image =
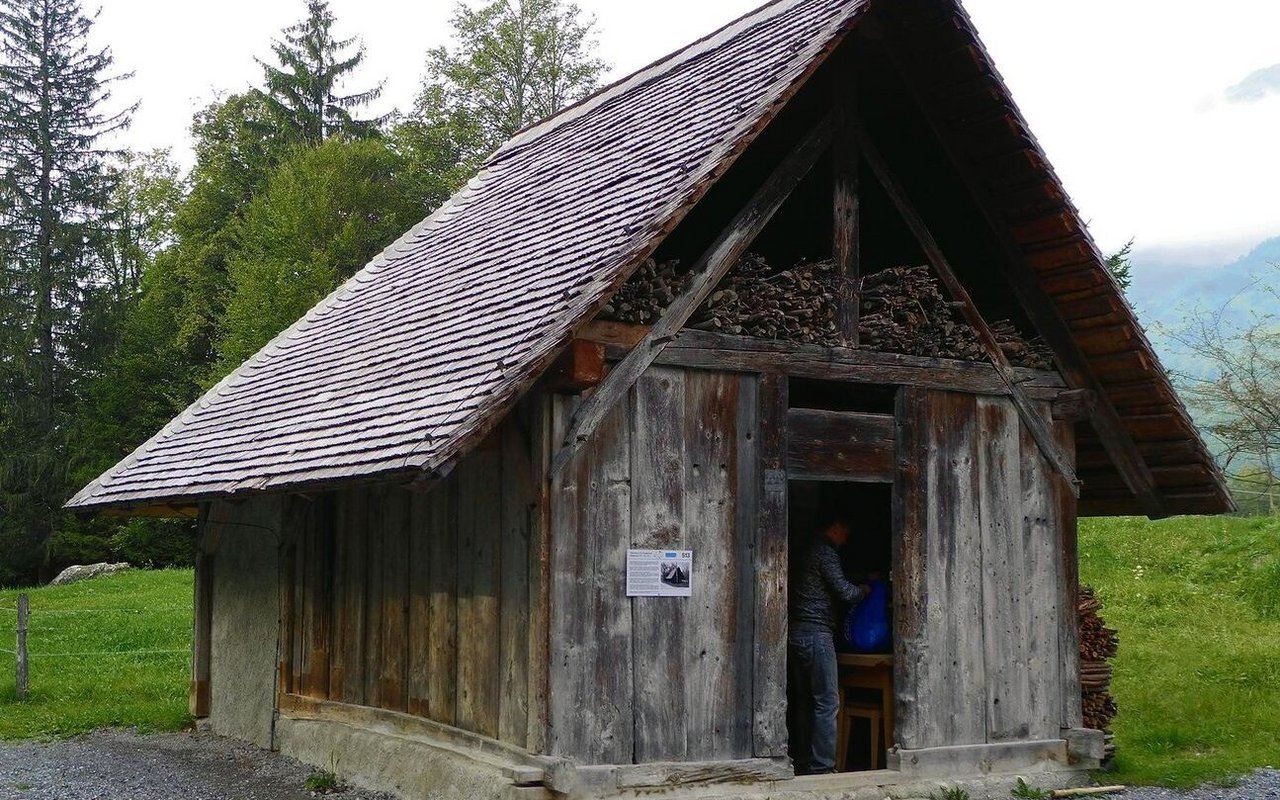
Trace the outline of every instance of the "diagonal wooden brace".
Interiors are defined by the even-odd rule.
[[[831,144],[834,133],[834,121],[828,116],[816,125],[794,150],[783,160],[716,240],[691,268],[693,277],[686,292],[674,301],[646,336],[613,368],[590,396],[582,404],[574,416],[563,444],[551,462],[550,477],[558,475],[675,336],[742,256]]]
[[[1009,390],[1009,394],[1022,420],[1045,457],[1067,482],[1075,496],[1079,497],[1081,485],[1070,459],[1063,450],[1043,417],[1019,385],[1013,369],[995,337],[970,295],[955,274],[939,246],[900,184],[862,126],[857,124],[856,131],[862,156],[918,242],[931,265],[955,301],[961,304],[966,320],[974,328],[996,371]]]

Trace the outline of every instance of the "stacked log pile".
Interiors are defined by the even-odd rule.
[[[686,288],[690,279],[688,273],[681,271],[678,259],[657,264],[653,259],[647,259],[621,288],[602,311],[600,318],[620,322],[644,325],[655,323],[665,310]]]
[[[1110,687],[1113,671],[1108,661],[1118,652],[1118,632],[1106,626],[1099,613],[1103,605],[1092,588],[1081,587],[1078,606],[1080,664],[1084,727],[1105,731],[1106,736],[1106,760],[1110,760],[1114,754],[1114,740],[1109,726],[1117,713],[1117,706],[1110,692]]]
[[[701,330],[812,344],[837,345],[840,339],[835,317],[838,274],[835,261],[802,262],[786,270],[776,271],[759,255],[746,254],[690,321],[690,327]]]
[[[834,260],[803,261],[787,269],[777,270],[758,255],[746,254],[693,316],[688,326],[700,330],[828,346],[843,345],[835,316],[840,276]],[[939,283],[926,266],[888,268],[863,277],[860,292],[859,348],[867,350],[921,356],[986,362],[987,355],[973,328],[965,320],[958,304],[944,297]],[[603,311],[603,319],[645,325],[656,321],[670,303],[688,287],[689,277],[675,261],[658,264],[647,260]],[[1007,319],[990,325],[1001,348],[1013,366],[1052,369],[1051,352],[1040,340],[1026,341]]]

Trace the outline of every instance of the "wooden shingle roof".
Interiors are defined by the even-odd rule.
[[[431,471],[450,461],[566,344],[574,327],[612,292],[746,148],[849,30],[864,0],[778,0],[513,138],[494,155],[469,185],[116,466],[80,491],[67,505],[79,509],[189,502],[200,498]]]

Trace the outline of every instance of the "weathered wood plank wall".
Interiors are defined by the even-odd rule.
[[[552,486],[553,517],[550,753],[597,764],[750,758],[755,755],[756,583],[778,577],[759,574],[754,557],[760,493],[759,380],[755,375],[651,367]],[[625,592],[626,551],[629,547],[688,549],[694,551],[693,598],[629,599]],[[557,419],[568,419],[574,399],[560,398]],[[784,658],[785,644],[778,641],[774,654]]]
[[[1075,639],[1064,603],[1075,570],[1063,548],[1066,527],[1075,525],[1069,488],[1055,476],[1008,399],[910,388],[900,394],[898,412],[899,477],[896,485],[895,590],[899,743],[906,749],[1056,738],[1074,722],[1072,692],[1078,705],[1077,667],[1064,649]],[[1071,445],[1069,430],[1059,425],[1056,435],[1064,445]],[[1042,404],[1040,411],[1049,420],[1049,406]]]
[[[530,654],[546,647],[545,618],[530,615],[544,589],[546,562],[536,549],[544,519],[541,488],[542,461],[533,452],[547,438],[536,430],[542,419],[528,402],[433,490],[422,494],[389,485],[349,489],[312,498],[293,496],[285,523],[288,561],[284,571],[286,648],[282,648],[283,691],[321,699],[411,713],[524,747],[542,746],[546,672],[530,669]]]

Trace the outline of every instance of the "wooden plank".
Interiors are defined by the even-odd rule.
[[[530,519],[536,508],[536,495],[527,426],[519,413],[511,415],[499,429],[501,440],[501,525],[499,637],[498,667],[500,674],[498,696],[498,738],[514,745],[526,746],[528,735],[529,693],[529,642],[530,628],[529,585]]]
[[[955,274],[944,254],[902,187],[863,129],[858,127],[858,140],[865,159],[902,218],[914,235],[934,270],[953,298],[962,305],[962,311],[967,321],[977,334],[997,373],[1006,385],[1024,423],[1049,462],[1072,485],[1074,493],[1079,496],[1079,482],[1069,461],[1062,452],[1048,427],[1040,417],[1018,382],[1012,367],[990,328],[966,289]]]
[[[550,753],[591,763],[627,763],[633,758],[634,746],[631,607],[624,590],[625,558],[630,536],[630,405],[626,400],[612,412],[577,458],[553,478],[552,638],[551,645],[553,669],[550,702]],[[571,404],[560,404],[559,413],[572,412]],[[568,428],[557,424],[558,432]]]
[[[686,441],[683,421],[686,417],[685,370],[652,367],[637,381],[634,391],[631,460],[632,503],[631,520],[631,546],[640,549],[685,549],[687,545],[684,515]],[[681,598],[632,598],[632,611],[635,761],[644,762],[685,760],[688,755],[688,733],[683,699],[686,695],[684,653],[691,635],[686,618],[688,603]]]
[[[630,535],[631,503],[630,469],[631,457],[630,427],[631,403],[625,397],[597,436],[588,459],[588,485],[590,489],[581,535],[585,541],[588,562],[587,601],[594,612],[591,616],[593,626],[582,633],[592,641],[588,649],[591,672],[587,674],[589,704],[595,709],[593,730],[597,738],[590,763],[626,763],[634,758],[633,661],[630,600],[625,595],[624,579]]]
[[[547,394],[538,394],[530,401],[532,425],[532,452],[535,471],[534,481],[537,506],[532,516],[533,526],[530,537],[529,570],[529,685],[528,689],[529,707],[526,748],[534,752],[546,752],[547,746],[551,657],[550,644],[551,581],[550,576],[551,536],[551,502],[547,477],[554,439],[552,435],[552,400]]]
[[[409,556],[408,533],[410,493],[398,487],[388,486],[383,494],[385,527],[383,537],[381,579],[383,583],[380,633],[381,638],[378,692],[376,705],[381,708],[397,711],[407,711],[408,638],[407,623],[409,596]]]
[[[929,423],[930,391],[907,386],[899,391],[896,406],[898,470],[893,493],[892,583],[894,612],[894,679],[896,695],[896,742],[887,743],[911,749],[923,748],[926,738],[926,720],[931,712],[930,699],[925,693],[931,682],[930,670],[940,668],[939,655],[932,651],[927,631],[929,621],[928,588],[926,566],[930,556],[926,509],[931,499],[928,495],[927,457],[930,450]]]
[[[553,475],[563,469],[612,409],[625,398],[633,385],[741,257],[807,174],[831,142],[834,126],[830,118],[824,118],[778,166],[704,254],[691,267],[691,280],[685,293],[674,301],[650,332],[609,375],[577,411],[562,449],[554,457],[551,468]]]
[[[439,534],[433,529],[432,504],[440,502],[436,497],[445,490],[439,484],[430,492],[413,492],[410,497],[408,540],[409,577],[408,581],[407,666],[406,696],[408,713],[417,716],[430,717],[430,654],[431,642],[430,607],[430,557],[432,537]]]
[[[1027,626],[1025,667],[1030,679],[1029,727],[1031,739],[1057,738],[1060,734],[1062,709],[1059,643],[1060,639],[1061,543],[1057,517],[1059,505],[1054,494],[1056,476],[1040,456],[1034,443],[1024,436],[1022,446],[1023,536],[1024,540],[1023,567]],[[1051,413],[1047,407],[1041,407],[1043,418],[1048,419]]]
[[[1153,519],[1167,515],[1160,492],[1132,438],[1127,432],[1117,411],[1106,399],[1099,375],[1095,375],[1094,367],[1075,343],[1073,336],[1055,304],[1038,284],[1029,259],[1034,258],[1012,238],[1007,222],[996,214],[992,191],[971,163],[957,151],[948,125],[938,117],[934,108],[925,98],[917,72],[902,58],[903,49],[892,38],[883,49],[952,165],[962,180],[999,244],[1005,257],[996,260],[1035,328],[1052,347],[1071,387],[1092,390],[1099,398],[1090,421],[1142,509]],[[1083,257],[1098,264],[1101,258],[1094,248],[1084,243],[1072,243],[1066,247],[1075,249],[1066,259]],[[1042,264],[1047,266],[1047,254],[1041,254]]]
[[[621,792],[645,795],[727,784],[746,785],[787,781],[795,777],[793,767],[786,758],[771,759],[748,759],[704,762],[662,762],[616,765],[575,766],[570,764],[558,765],[547,772],[546,785],[553,793],[569,796],[610,795]]]
[[[1022,459],[1020,425],[1016,411],[1006,399],[979,398],[977,404],[980,447],[978,451],[980,528],[981,534],[984,658],[986,691],[986,741],[990,743],[1029,739],[1030,679],[1025,661],[1025,646],[1030,636],[1024,596],[1029,588],[1023,570]]]
[[[787,427],[784,422],[789,403],[787,378],[777,373],[765,373],[758,380],[758,471],[755,480],[759,501],[759,517],[754,529],[755,588],[753,654],[753,748],[755,756],[763,758],[784,757],[787,751],[786,707],[787,703],[786,661],[787,657],[788,547],[788,486],[786,469]]]
[[[1080,678],[1078,619],[1079,566],[1078,547],[1077,500],[1059,484],[1054,493],[1058,503],[1059,550],[1061,554],[1059,639],[1060,677],[1062,705],[1061,724],[1064,729],[1075,729],[1083,727]],[[1055,432],[1067,453],[1074,453],[1075,428],[1072,424],[1060,422],[1055,425]]]
[[[387,543],[387,516],[386,493],[388,488],[384,483],[365,489],[366,504],[364,510],[364,534],[367,544],[364,575],[365,583],[364,628],[365,651],[364,676],[364,705],[379,706],[382,662],[385,657],[383,650],[382,624],[384,611],[383,600],[386,587],[383,580],[384,554]]]
[[[15,676],[15,688],[17,698],[24,701],[28,699],[29,662],[28,643],[29,617],[30,612],[29,595],[25,592],[18,594],[16,612]]]
[[[980,394],[1008,395],[1008,388],[989,363],[931,358],[802,344],[690,330],[685,330],[658,356],[657,363],[699,367],[710,369],[774,372],[800,377],[888,385],[907,385]],[[1016,382],[1037,399],[1054,399],[1065,386],[1060,375],[1051,371],[1015,368]]]
[[[976,398],[969,395],[936,392],[931,394],[928,431],[931,441],[926,463],[926,528],[928,560],[926,567],[928,613],[926,630],[934,657],[944,669],[931,669],[920,698],[930,709],[924,721],[925,739],[930,746],[980,743],[986,740],[986,713],[972,698],[982,698],[986,692],[982,628],[982,601],[981,522],[978,515]]]
[[[754,670],[757,650],[754,639],[757,584],[756,575],[756,543],[755,528],[759,523],[761,508],[759,422],[760,391],[758,375],[732,375],[737,384],[736,457],[736,467],[729,477],[735,482],[735,520],[730,531],[738,592],[734,609],[733,629],[734,661],[730,666],[735,679],[734,711],[736,719],[729,743],[735,758],[750,758],[754,753]]]
[[[457,718],[458,657],[458,587],[459,555],[458,494],[459,478],[456,470],[444,483],[429,495],[429,533],[427,559],[428,624],[427,649],[427,705],[429,718],[443,724],[454,725]]]
[[[838,267],[840,278],[837,312],[839,332],[848,346],[857,346],[859,339],[860,286],[861,282],[859,175],[860,158],[853,126],[858,116],[858,98],[857,75],[851,49],[840,55],[833,74],[833,103],[836,131],[832,146],[833,162],[833,257]]]
[[[547,753],[562,758],[583,758],[590,749],[590,741],[577,715],[587,701],[584,675],[587,661],[584,638],[585,622],[591,610],[583,604],[588,567],[581,530],[584,503],[589,489],[586,479],[586,457],[557,474],[549,473],[550,517],[550,552],[549,565],[551,585],[549,652],[551,665],[548,699]],[[552,397],[552,445],[557,446],[568,430],[579,397],[558,395]]]
[[[343,542],[343,558],[339,565],[336,584],[335,633],[342,646],[335,652],[334,669],[331,673],[331,698],[342,702],[360,704],[365,703],[366,641],[366,603],[368,544],[368,493],[366,489],[348,489],[336,495],[338,526],[334,535]]]
[[[301,694],[317,698],[328,698],[331,639],[330,624],[332,575],[331,562],[332,527],[325,518],[319,503],[295,497],[288,505],[286,525],[298,525],[301,531],[300,548],[304,564],[304,590],[301,627],[303,654]]]
[[[694,645],[685,650],[686,697],[685,704],[689,741],[688,758],[692,760],[728,759],[749,755],[749,708],[738,703],[739,681],[750,681],[750,675],[734,673],[737,632],[733,623],[733,612],[744,599],[738,580],[736,537],[736,426],[739,383],[732,373],[698,372],[686,376],[684,518],[694,556],[692,581],[694,596],[688,600],[688,626]]]
[[[893,483],[895,471],[895,425],[893,416],[887,415],[805,409],[792,409],[787,412],[788,446],[787,467],[792,479],[833,479],[883,483]]]
[[[458,653],[457,726],[484,735],[497,738],[500,682],[499,659],[499,595],[501,579],[499,552],[501,537],[501,505],[492,498],[495,487],[501,486],[501,451],[497,441],[491,437],[458,466],[458,519],[459,529],[457,647]]]

